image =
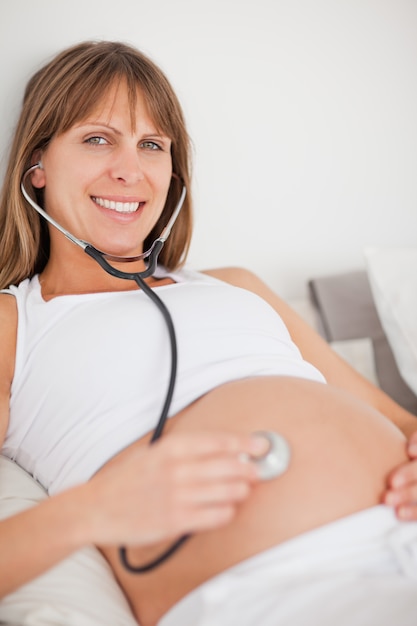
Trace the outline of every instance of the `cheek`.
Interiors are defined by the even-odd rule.
[[[51,168],[47,170],[44,191],[44,201],[45,209],[52,215],[61,216],[69,211],[73,212],[75,207],[80,206],[83,195],[83,191],[86,187],[85,173],[69,166],[62,168]]]
[[[163,201],[163,205],[166,205],[165,204],[168,194],[172,181],[172,174],[170,173],[164,176],[162,180],[160,177],[159,185],[160,183],[161,192],[160,194]]]
[[[162,195],[166,196],[168,192],[171,183],[172,177],[172,165],[171,158],[167,156],[165,163],[161,164],[161,163],[158,164],[148,172],[150,178],[155,189]]]
[[[62,196],[75,196],[79,197],[87,192],[89,186],[94,179],[90,170],[80,164],[70,165],[67,164],[60,168],[52,171],[50,176],[47,177],[46,188],[50,187],[51,191],[54,190],[55,194],[58,194]]]

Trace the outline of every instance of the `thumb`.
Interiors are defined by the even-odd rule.
[[[411,459],[412,458],[417,458],[417,430],[416,429],[411,435],[408,440],[407,447],[407,451]]]

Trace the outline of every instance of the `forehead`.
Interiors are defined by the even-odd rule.
[[[151,114],[149,105],[147,101],[144,93],[138,86],[134,89],[130,89],[125,81],[119,81],[113,83],[106,89],[101,97],[93,102],[87,114],[78,120],[78,124],[86,121],[99,122],[106,124],[110,124],[112,120],[116,118],[127,122],[131,131],[135,131],[138,124],[145,122],[147,126],[151,126],[157,131],[157,125]]]

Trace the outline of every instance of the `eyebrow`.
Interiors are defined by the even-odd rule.
[[[86,120],[75,125],[75,128],[81,128],[87,126],[91,126],[93,127],[106,129],[111,131],[115,133],[116,135],[121,136],[123,133],[116,128],[103,122],[95,122]],[[146,137],[156,137],[162,140],[171,141],[170,137],[164,134],[159,133],[156,129],[153,129],[148,132],[145,132],[143,136]]]

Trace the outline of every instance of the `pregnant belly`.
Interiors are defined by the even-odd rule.
[[[405,440],[399,430],[378,413],[341,391],[326,385],[301,379],[272,377],[238,381],[220,387],[201,398],[168,422],[166,434],[172,431],[226,430],[251,433],[256,430],[272,430],[280,433],[288,440],[292,452],[290,465],[286,473],[274,480],[257,485],[248,500],[241,505],[235,518],[227,527],[193,536],[174,556],[156,570],[144,575],[130,575],[120,567],[116,550],[107,550],[106,554],[142,626],[152,625],[177,601],[192,589],[214,575],[244,559],[306,531],[378,503],[385,486],[385,477],[392,468],[405,460]],[[129,550],[131,563],[143,563],[155,557],[165,546]]]

